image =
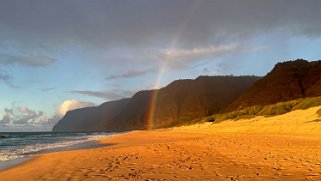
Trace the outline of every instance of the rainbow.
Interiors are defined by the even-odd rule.
[[[154,121],[156,106],[157,102],[158,92],[157,90],[160,86],[161,79],[163,74],[166,72],[167,66],[169,60],[165,55],[164,59],[159,61],[160,65],[159,66],[158,74],[157,74],[155,83],[153,87],[154,90],[152,91],[151,95],[148,109],[146,117],[146,122],[145,127],[148,131],[154,128]],[[200,4],[200,0],[194,0],[185,18],[181,24],[179,26],[172,40],[168,50],[170,51],[172,49],[176,48],[176,45],[180,37],[184,32],[186,28],[191,16],[195,13],[195,11]]]
[[[156,106],[158,93],[157,88],[159,88],[162,75],[163,75],[164,69],[161,68],[158,73],[156,79],[155,83],[153,87],[153,89],[150,97],[149,108],[147,112],[146,120],[146,124],[145,128],[148,130],[149,130],[153,129],[154,117]],[[163,67],[162,65],[161,67]]]
[[[146,122],[146,129],[149,130],[153,129],[154,117],[155,110],[156,106],[157,98],[157,92],[158,92],[157,90],[153,90],[150,98],[149,109],[147,113]]]

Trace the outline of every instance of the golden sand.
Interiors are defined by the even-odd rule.
[[[0,180],[80,180],[204,180],[314,180],[321,180],[321,122],[315,112],[321,107],[315,107],[304,111],[300,110],[283,115],[269,118],[259,117],[250,119],[217,123],[209,123],[152,131],[138,131],[114,136],[104,139],[101,143],[113,145],[99,148],[43,154],[34,159],[16,167],[0,172]]]

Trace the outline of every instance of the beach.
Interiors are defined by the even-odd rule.
[[[2,181],[17,180],[321,180],[321,126],[315,113],[320,107],[303,110],[295,111],[284,115],[267,118],[259,117],[245,120],[229,121],[218,123],[206,123],[174,128],[145,131],[137,131],[116,135],[100,140],[101,145],[106,143],[105,147],[42,154],[31,160],[6,170],[0,172],[0,177]],[[286,122],[288,126],[282,125]]]

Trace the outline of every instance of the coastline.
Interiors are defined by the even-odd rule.
[[[235,180],[270,180],[274,179],[283,180],[321,180],[321,123],[308,121],[316,119],[315,111],[321,107],[300,111],[296,111],[280,116],[265,118],[259,118],[236,121],[228,121],[216,124],[208,123],[173,128],[148,131],[135,131],[111,136],[99,141],[100,144],[107,144],[111,145],[95,148],[48,153],[42,154],[33,159],[4,171],[0,171],[0,178],[5,181],[14,180],[116,180]]]
[[[297,179],[321,179],[321,171],[318,165],[321,161],[320,136],[302,136],[267,135],[252,133],[202,133],[203,129],[196,133],[176,128],[150,131],[137,131],[117,135],[101,140],[100,143],[114,144],[111,146],[81,150],[75,150],[42,154],[33,159],[4,171],[0,171],[0,177],[4,180],[58,180],[93,180],[160,180],[164,179],[171,180],[222,180],[231,179],[244,180]]]
[[[52,148],[38,151],[28,154],[27,154],[22,157],[4,161],[0,162],[0,172],[3,171],[13,168],[13,167],[21,165],[26,163],[40,156],[41,155],[49,153],[60,152],[76,150],[80,150],[91,149],[108,146],[111,146],[111,144],[104,144],[99,142],[101,141],[97,140],[88,140],[88,141],[67,146],[61,147]],[[113,135],[109,135],[105,138],[112,136]]]

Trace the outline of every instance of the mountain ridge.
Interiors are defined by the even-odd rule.
[[[152,128],[158,128],[165,127],[196,118],[213,114],[229,104],[235,99],[244,93],[260,77],[252,76],[200,76],[195,79],[187,79],[177,80],[158,90],[145,90],[137,92],[132,98],[127,99],[114,108],[113,103],[118,105],[118,101],[103,103],[111,107],[98,106],[98,107],[80,109],[67,112],[65,116],[54,126],[53,131],[85,131],[108,130],[121,130],[144,129],[148,129],[148,117],[150,110],[151,103],[155,105],[154,115]],[[156,94],[156,102],[151,102]],[[113,110],[117,110],[116,114]],[[108,113],[112,115],[107,116]]]
[[[226,111],[238,110],[252,106],[259,105],[265,105],[292,100],[300,98],[321,96],[321,60],[317,61],[309,61],[301,59],[296,59],[298,60],[287,61],[276,64],[274,68],[265,76],[261,79],[254,83],[252,87],[243,95],[229,106]]]
[[[107,102],[95,108],[86,108],[68,112],[54,127],[52,131],[66,131],[125,130],[159,128],[174,126],[199,118],[214,115],[212,114],[241,110],[251,106],[262,105],[262,106],[301,98],[321,96],[321,60],[317,61],[309,61],[301,59],[287,61],[276,64],[272,70],[263,77],[251,76],[200,76],[195,79],[187,79],[177,80],[160,89],[139,91],[131,98],[118,101]],[[154,114],[151,122],[149,116],[151,110]],[[152,104],[155,109],[150,110]],[[101,106],[105,104],[110,106]]]

